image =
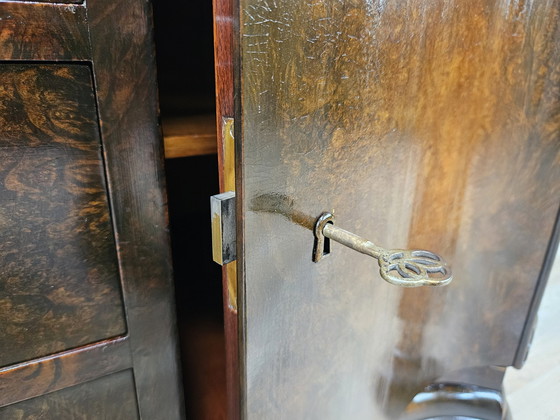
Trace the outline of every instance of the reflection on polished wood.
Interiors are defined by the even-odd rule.
[[[0,295],[0,419],[61,418],[183,418],[180,379],[178,375],[170,259],[165,195],[163,191],[163,159],[157,120],[157,92],[150,3],[142,0],[90,1],[77,5],[75,0],[0,3],[0,126],[1,196],[0,224],[2,228]]]
[[[0,282],[0,368],[117,336],[126,333],[125,317],[106,185],[90,67],[83,65],[53,64],[4,64],[0,68],[0,223],[2,227],[2,240],[0,244],[0,264],[2,268]]]
[[[162,125],[164,140],[165,158],[174,158],[214,154],[217,152],[217,144],[216,123],[215,116],[211,114],[209,115],[204,115],[180,117],[171,117],[163,119]]]
[[[52,392],[19,402],[15,404],[0,408],[0,418],[8,420],[53,419],[125,419],[129,420],[140,419],[136,398],[132,370],[125,370],[98,378],[92,381]]]
[[[216,125],[222,129],[218,131],[218,159],[220,192],[236,191],[236,167],[235,150],[236,146],[233,133],[234,99],[234,33],[237,20],[237,6],[234,6],[234,0],[212,0],[214,29],[214,53],[216,100]],[[239,355],[237,293],[238,285],[237,262],[233,262],[222,268],[222,277],[226,362],[227,410],[227,418],[231,420],[237,420],[241,418],[241,384],[239,376]]]
[[[127,336],[105,341],[60,353],[13,366],[0,370],[0,407],[49,393],[75,385],[91,381],[95,378],[132,367],[132,363],[130,355],[130,343]]]
[[[87,3],[100,123],[108,176],[111,181],[109,188],[119,251],[119,266],[123,281],[123,293],[126,303],[127,323],[139,417],[146,419],[184,419],[176,338],[176,320],[172,282],[172,271],[169,246],[167,211],[167,199],[164,193],[164,173],[160,134],[157,121],[157,90],[150,3],[140,0],[94,0]]]
[[[558,322],[560,318],[560,254],[558,254],[538,313],[538,321],[534,337],[526,364],[521,370],[513,369],[508,369],[504,381],[504,385],[508,402],[515,420],[554,419],[558,418],[558,402],[557,398],[560,392],[560,326]]]
[[[242,188],[237,192],[243,211],[239,222],[243,246],[238,252],[243,279],[239,291],[244,407],[247,417],[396,419],[422,387],[445,375],[450,381],[459,369],[513,364],[551,236],[560,198],[560,102],[559,3],[473,0],[433,1],[383,1],[315,2],[291,7],[253,0],[241,0],[240,44],[242,72],[239,76],[240,115],[236,116],[236,139],[243,141],[241,160]],[[399,248],[424,247],[442,252],[454,267],[454,281],[448,287],[405,290],[371,280],[372,265],[334,243],[331,256],[319,265],[311,262],[313,234],[273,212],[251,211],[254,198],[265,195],[287,196],[304,215],[332,211],[341,226]]]

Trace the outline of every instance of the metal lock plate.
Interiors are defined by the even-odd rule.
[[[235,208],[235,192],[229,191],[224,193],[216,195],[210,197],[211,209],[212,239],[213,260],[222,266],[236,260],[236,231]]]

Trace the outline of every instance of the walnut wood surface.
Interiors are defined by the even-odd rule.
[[[28,241],[32,235],[24,229],[33,228],[44,215],[54,218],[47,232],[55,238],[74,235],[50,255],[25,252],[2,255],[5,260],[34,259],[35,263],[19,268],[36,267],[38,276],[28,276],[21,286],[31,290],[31,298],[16,302],[26,311],[1,311],[2,323],[7,319],[12,323],[37,315],[62,318],[62,324],[93,316],[91,303],[111,299],[98,281],[115,267],[113,259],[97,272],[65,278],[69,286],[51,298],[45,288],[45,278],[52,279],[43,265],[67,255],[66,267],[70,270],[92,266],[111,240],[114,229],[128,326],[120,321],[106,328],[128,334],[123,338],[100,342],[1,369],[0,386],[4,408],[0,418],[79,418],[136,418],[138,410],[144,419],[179,419],[183,410],[176,346],[165,199],[162,178],[162,142],[158,129],[150,5],[141,0],[110,1],[90,0],[84,5],[44,4],[25,2],[0,2],[0,76],[14,68],[7,60],[33,60],[37,63],[22,65],[42,69],[38,75],[52,78],[46,83],[39,77],[14,77],[12,84],[2,82],[0,93],[6,99],[1,105],[8,109],[0,118],[5,127],[1,134],[10,146],[1,148],[4,157],[15,151],[1,171],[15,171],[13,176],[4,178],[2,197],[14,211],[8,217],[20,217],[18,241]],[[130,367],[135,372],[124,381],[115,381],[113,375],[67,390],[63,389]],[[48,337],[51,331],[35,337],[38,343],[55,338],[60,348],[67,348],[61,326],[53,323],[52,331],[61,337]],[[54,248],[57,242],[47,241],[38,230],[30,246]],[[70,304],[45,313],[43,302],[55,298]],[[107,187],[103,186],[99,178],[105,171],[100,164],[100,136],[107,173]],[[111,229],[107,230],[110,215],[103,208],[107,191],[111,197]],[[80,210],[84,197],[93,197],[77,220],[71,212]],[[74,284],[89,290],[86,299],[75,294]],[[36,396],[43,392],[51,393],[16,405],[8,404]],[[0,284],[1,293],[12,287],[13,279]],[[41,64],[40,60],[67,61],[63,64]],[[8,352],[27,352],[27,348],[13,346]],[[75,345],[74,329],[69,328],[70,345]],[[79,303],[81,313],[76,315],[70,310]],[[41,100],[57,105],[40,108]],[[73,195],[78,198],[69,202],[59,200]],[[52,269],[55,274],[65,268],[63,264]],[[55,217],[68,213],[64,223]],[[102,318],[111,316],[109,312],[94,315]],[[92,403],[80,402],[84,394]],[[96,92],[92,92],[92,69]],[[19,185],[19,194],[9,189]],[[88,256],[79,253],[93,248]],[[138,399],[139,406],[127,404]],[[14,136],[19,126],[21,137]],[[68,402],[75,399],[75,408]]]
[[[0,155],[1,167],[0,208],[2,231],[0,246],[0,264],[2,268],[0,292],[0,323],[3,327],[0,342],[0,367],[80,346],[126,333],[115,247],[106,193],[106,187],[90,68],[85,65],[45,65],[1,64],[0,69]]]
[[[47,419],[73,419],[94,420],[98,419],[111,420],[130,420],[139,418],[134,389],[134,378],[131,370],[126,370],[89,382],[15,404],[0,409],[0,418],[12,420]]]
[[[560,3],[554,1],[529,3],[478,0],[432,1],[382,1],[316,2],[292,7],[272,1],[240,0],[240,93],[237,139],[241,139],[238,192],[242,249],[238,249],[244,271],[240,294],[244,414],[249,418],[358,418],[396,419],[416,392],[441,375],[472,366],[512,365],[550,238],[560,199],[560,97]],[[313,233],[272,211],[258,212],[253,200],[264,195],[277,200],[279,208],[287,198],[300,213],[314,218],[324,211],[334,212],[338,225],[392,248],[421,247],[438,251],[452,262],[455,280],[449,287],[403,290],[380,281],[374,261],[334,244],[331,257],[318,264],[311,263]]]
[[[90,56],[86,10],[84,6],[71,5],[65,6],[50,4],[40,4],[0,2],[0,60],[87,60]]]
[[[165,159],[214,154],[217,152],[217,138],[215,114],[204,115],[162,118],[162,124]]]
[[[176,337],[176,321],[169,245],[167,211],[163,166],[163,144],[159,130],[155,62],[152,28],[152,13],[150,4],[142,0],[131,0],[115,2],[111,0],[88,0],[88,11],[99,112],[115,227],[127,317],[135,382],[140,414],[143,419],[178,419],[184,416],[183,403]]]
[[[234,0],[213,0],[214,28],[214,51],[216,94],[216,116],[218,152],[218,160],[220,192],[224,192],[235,189],[235,179],[227,179],[225,166],[227,160],[223,129],[225,119],[234,117],[234,76],[233,72],[234,62],[234,36],[236,17],[234,13]],[[230,283],[237,282],[237,262],[226,265],[222,269],[222,277],[226,357],[227,414],[229,420],[236,420],[241,417],[239,356],[238,333],[238,316],[237,309],[230,306]]]
[[[124,337],[101,342],[73,350],[49,356],[45,358],[24,363],[0,370],[0,407],[62,389],[74,385],[89,381],[104,375],[132,367],[128,338]]]

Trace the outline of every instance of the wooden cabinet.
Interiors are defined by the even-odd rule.
[[[239,211],[242,237],[240,291],[244,411],[249,418],[399,418],[405,409],[418,414],[425,402],[410,402],[430,384],[477,384],[475,371],[522,364],[531,327],[530,315],[544,282],[542,265],[550,261],[560,194],[558,122],[558,30],[558,7],[541,3],[530,9],[511,3],[481,1],[403,2],[318,2],[305,7],[289,7],[248,0],[240,2],[239,136],[242,143]],[[335,213],[337,225],[394,248],[425,248],[437,251],[453,262],[454,281],[446,287],[405,289],[386,284],[376,274],[376,262],[336,245],[328,259],[317,264],[311,261],[312,234],[299,215],[315,218],[324,211]]]
[[[450,416],[491,419],[508,416],[501,384],[506,367],[524,365],[536,314],[557,245],[560,180],[559,8],[557,2],[518,3],[480,0],[354,1],[279,2],[264,0],[218,0],[193,4],[160,1],[154,2],[155,31],[175,284],[172,280],[158,113],[151,7],[142,0],[78,2],[0,2],[1,222],[4,234],[1,249],[0,319],[3,331],[0,341],[0,418],[171,418],[324,419],[414,419]],[[313,263],[314,223],[323,212],[333,212],[336,225],[390,248],[426,248],[444,255],[453,266],[454,282],[441,288],[401,288],[382,281],[375,261],[332,242],[329,257]],[[237,261],[220,268],[210,262],[209,194],[236,189],[237,198]],[[179,357],[181,361],[186,405],[183,410]],[[182,347],[177,352],[176,325]]]
[[[486,1],[349,2],[312,2],[301,6],[241,0],[239,16],[237,139],[241,142],[238,183],[240,298],[242,412],[249,418],[365,418],[388,419],[443,415],[483,416],[457,404],[457,413],[438,412],[427,403],[459,391],[449,384],[464,383],[467,390],[484,385],[484,376],[510,365],[522,366],[533,317],[556,246],[555,224],[560,200],[558,67],[558,3],[520,4]],[[452,262],[455,278],[450,285],[439,288],[399,288],[383,282],[376,273],[376,262],[334,243],[330,257],[319,263],[311,262],[313,221],[324,211],[335,213],[337,225],[391,248],[425,248],[439,252]]]
[[[157,91],[150,5],[141,1],[35,2],[0,2],[0,154],[1,158],[0,217],[2,229],[0,299],[0,418],[9,420],[37,418],[164,419],[181,418],[183,410],[177,352],[171,262],[169,252],[164,188],[163,156],[157,118]]]

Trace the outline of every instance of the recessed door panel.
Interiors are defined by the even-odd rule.
[[[0,366],[5,366],[123,334],[126,330],[114,238],[107,195],[100,139],[90,67],[86,65],[48,64],[0,64],[0,223],[2,234],[0,245],[0,323],[2,330],[0,341]]]
[[[282,3],[272,1],[240,0],[240,59],[237,137],[241,139],[239,178],[241,251],[240,318],[245,413],[247,418],[396,419],[422,387],[450,372],[480,366],[513,364],[552,234],[560,200],[559,83],[559,11],[557,2],[440,1],[373,1]],[[312,262],[313,222],[325,210],[335,215],[337,225],[390,248],[426,248],[443,254],[453,265],[454,281],[446,287],[405,289],[383,282],[374,260],[333,243],[331,255],[318,263]]]

